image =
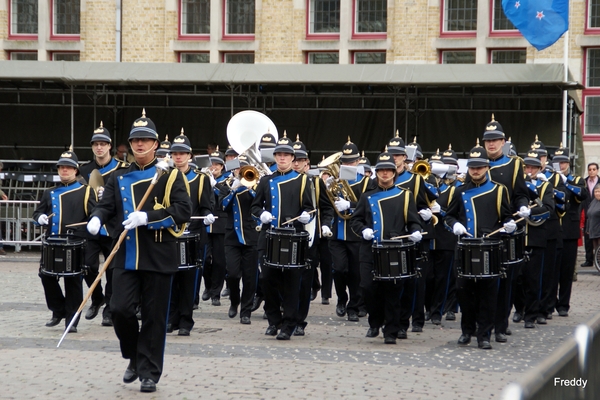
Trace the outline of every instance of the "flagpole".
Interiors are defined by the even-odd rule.
[[[562,140],[563,146],[568,146],[572,151],[571,147],[567,141],[567,118],[568,96],[568,91],[565,89],[563,92],[563,97],[562,120]],[[564,83],[568,82],[568,67],[569,45],[569,29],[564,34]]]

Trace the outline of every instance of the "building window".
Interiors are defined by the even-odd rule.
[[[526,50],[492,50],[491,53],[491,60],[490,60],[492,64],[513,64],[526,63],[526,57],[527,55]]]
[[[38,57],[37,51],[33,51],[35,52],[11,52],[10,55],[10,60],[24,60],[37,61]]]
[[[600,48],[587,48],[586,73],[586,88],[600,88]]]
[[[59,52],[55,52],[53,53],[52,54],[52,60],[55,61],[80,61],[80,54],[78,53],[72,53],[67,52],[63,53]]]
[[[355,33],[387,33],[387,0],[355,0]]]
[[[502,0],[493,0],[493,22],[492,31],[516,31],[515,27],[512,23],[506,16],[503,10],[502,5]]]
[[[226,0],[226,34],[233,35],[246,35],[255,33],[255,0]]]
[[[210,54],[208,53],[180,53],[180,62],[183,63],[209,63],[210,61]]]
[[[339,53],[335,52],[327,53],[329,52],[312,52],[307,54],[308,58],[307,60],[308,64],[339,64]]]
[[[254,53],[225,53],[224,56],[224,62],[227,63],[234,63],[253,64],[254,62]]]
[[[588,28],[593,29],[600,28],[600,0],[588,0],[588,7],[587,11],[588,17]]]
[[[445,32],[463,32],[476,31],[477,27],[477,0],[444,0],[444,21],[443,28]]]
[[[37,35],[38,31],[38,0],[10,0],[10,31],[11,35]]]
[[[339,34],[340,30],[340,0],[310,0],[309,34],[325,34],[334,33]]]
[[[354,64],[386,64],[386,52],[354,52]]]
[[[206,35],[210,34],[210,0],[181,0],[181,35]]]
[[[53,0],[53,35],[80,35],[80,0]]]
[[[476,54],[474,50],[462,50],[458,51],[442,51],[441,58],[441,64],[475,64]]]
[[[584,107],[584,125],[583,129],[584,137],[590,135],[589,139],[593,139],[598,140],[600,133],[600,48],[587,48],[585,51],[585,57],[584,80],[586,88],[582,92]]]
[[[600,134],[600,96],[593,96],[585,96],[585,126],[584,131],[586,135],[596,135]]]

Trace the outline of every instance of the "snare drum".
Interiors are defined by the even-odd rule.
[[[197,268],[202,266],[202,261],[199,256],[200,246],[200,234],[196,233],[192,234],[188,232],[184,232],[184,234],[177,239],[177,261],[179,270],[187,270]]]
[[[503,243],[504,247],[504,254],[503,265],[507,266],[518,264],[523,262],[525,254],[525,232],[524,228],[522,228],[511,235],[507,234],[504,234],[500,237]]]
[[[42,246],[41,273],[51,276],[61,276],[65,277],[81,275],[85,264],[85,254],[86,240],[72,235],[53,235],[42,241]]]
[[[501,239],[485,238],[460,238],[457,245],[457,250],[455,259],[455,263],[457,267],[458,277],[472,279],[484,279],[495,278],[503,276],[501,265],[503,258],[503,243]]]
[[[272,228],[266,232],[267,243],[265,255],[265,265],[277,268],[304,268],[309,266],[307,259],[308,251],[309,233],[305,231],[296,232],[294,228]]]
[[[417,246],[414,242],[398,240],[384,240],[373,243],[372,250],[374,261],[374,280],[392,280],[416,278],[417,274],[416,264],[417,258]]]

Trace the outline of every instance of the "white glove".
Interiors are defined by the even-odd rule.
[[[559,174],[564,184],[565,183],[567,182],[567,176],[561,173]]]
[[[232,183],[231,188],[233,190],[237,189],[241,184],[240,180],[237,178],[235,178]]]
[[[322,236],[325,237],[330,237],[332,236],[332,232],[330,228],[326,225],[323,225],[322,228]]]
[[[131,230],[136,228],[139,226],[147,225],[148,221],[147,213],[140,211],[135,211],[130,213],[127,219],[122,224],[126,230]]]
[[[545,182],[548,180],[544,173],[538,173],[536,177],[537,179],[542,181]]]
[[[363,235],[364,240],[373,240],[374,236],[374,232],[373,229],[369,228],[365,228],[362,232],[362,237]]]
[[[417,212],[419,213],[419,214],[423,220],[424,221],[429,221],[432,217],[433,214],[431,210],[429,209],[423,209]]]
[[[517,224],[512,220],[511,220],[508,222],[503,224],[505,232],[510,234],[511,233],[515,231],[517,227]]]
[[[271,213],[267,211],[262,211],[264,212],[260,215],[260,219],[263,224],[267,224],[271,222],[273,219],[273,217]]]
[[[43,214],[39,216],[38,220],[38,224],[41,225],[48,225],[49,219],[47,215],[45,214]]]
[[[302,224],[307,224],[310,220],[310,214],[307,212],[305,211],[304,210],[298,219],[298,221]]]
[[[97,235],[101,227],[101,223],[100,219],[96,216],[93,216],[89,221],[87,225],[87,229],[89,233],[93,235]]]
[[[98,189],[97,193],[98,199],[99,200],[101,200],[103,195],[104,189],[104,187],[100,186]]]
[[[529,217],[531,211],[530,210],[527,206],[521,206],[517,214],[518,214],[518,216],[522,218],[526,218]]]
[[[422,240],[422,236],[421,232],[417,231],[415,231],[409,236],[409,240],[416,243],[420,242]]]
[[[430,209],[432,212],[433,213],[440,213],[441,211],[441,207],[436,201],[430,208]]]
[[[216,220],[216,219],[213,214],[209,214],[205,216],[203,220],[203,223],[208,226],[209,225],[213,224]]]
[[[327,178],[325,182],[327,188],[329,189],[330,186],[335,182],[335,178],[331,176]]]
[[[456,222],[453,227],[453,233],[458,236],[459,236],[463,235],[467,233],[467,230],[464,225],[463,226],[460,222]]]
[[[212,175],[209,176],[210,180],[211,187],[214,187],[215,186],[217,182],[216,181]]]
[[[344,199],[337,199],[335,202],[335,206],[338,211],[341,212],[342,212],[349,209],[350,207],[350,202]]]

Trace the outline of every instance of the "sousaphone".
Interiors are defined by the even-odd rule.
[[[245,110],[234,115],[230,120],[227,126],[227,136],[229,143],[234,150],[239,154],[245,153],[250,163],[259,168],[262,174],[271,174],[268,166],[262,162],[258,146],[263,135],[269,133],[275,137],[276,142],[278,139],[278,132],[276,126],[270,118],[259,112],[251,110]]]

